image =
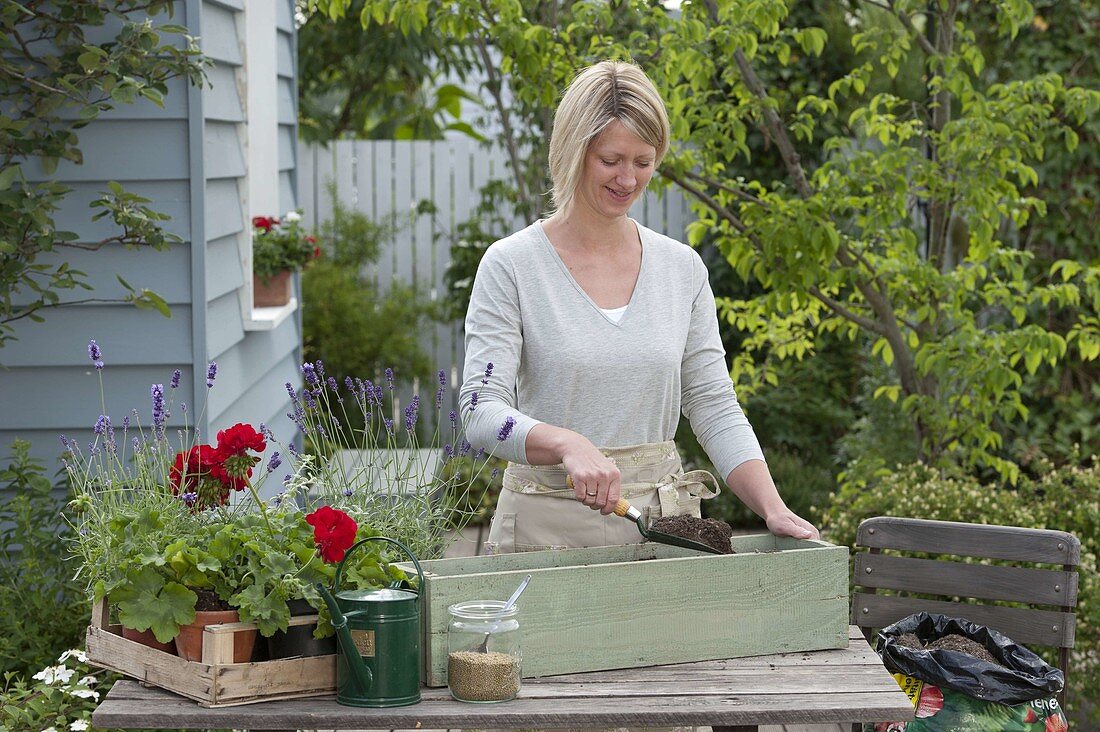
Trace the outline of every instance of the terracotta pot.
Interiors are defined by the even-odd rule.
[[[122,627],[122,635],[125,639],[133,641],[154,649],[173,655],[177,655],[176,648],[174,642],[162,643],[157,640],[152,630],[140,631],[130,628]]]
[[[196,619],[191,625],[182,626],[175,642],[178,655],[189,661],[202,661],[202,649],[203,629],[208,625],[239,622],[238,610],[226,610],[224,611],[196,611]],[[258,630],[251,630],[234,633],[234,646],[233,663],[245,663],[250,662]]]
[[[253,288],[253,307],[266,307],[281,306],[286,304],[290,301],[291,285],[290,278],[291,272],[286,269],[270,277],[266,283],[258,276],[254,275]]]

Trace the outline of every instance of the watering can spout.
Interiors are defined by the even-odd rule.
[[[327,605],[332,617],[332,623],[338,637],[338,647],[352,676],[351,681],[357,689],[359,695],[366,695],[370,690],[372,683],[372,674],[359,654],[348,626],[347,618],[340,609],[336,599],[323,584],[317,583],[316,587]]]

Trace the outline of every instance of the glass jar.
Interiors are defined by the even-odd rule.
[[[457,603],[449,607],[451,618],[448,630],[448,685],[454,699],[469,702],[499,702],[514,699],[520,689],[521,665],[520,627],[516,605],[503,611],[506,602],[487,600]]]

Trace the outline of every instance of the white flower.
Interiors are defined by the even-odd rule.
[[[64,666],[50,666],[35,674],[32,678],[42,681],[48,685],[58,682],[63,684],[68,682],[71,677],[75,674],[75,671]]]
[[[75,658],[82,663],[86,663],[87,659],[84,651],[77,649],[66,650],[59,658],[58,663],[64,663],[69,657]]]
[[[296,211],[289,211],[284,215],[284,220],[290,223],[293,223],[301,221],[301,215]]]
[[[57,732],[56,728],[52,726],[41,730],[41,732]]]
[[[97,677],[91,675],[87,675],[79,680],[78,684],[82,686],[89,687],[95,685],[98,681]]]
[[[70,730],[74,730],[80,732],[88,730],[89,724],[87,720],[80,719],[72,722],[69,727]]]
[[[75,689],[67,691],[72,696],[80,698],[91,699],[98,701],[100,697],[99,692],[88,689],[80,688]]]

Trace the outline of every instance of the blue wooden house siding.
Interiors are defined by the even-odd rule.
[[[169,424],[197,426],[204,441],[212,440],[217,431],[237,422],[266,423],[283,443],[296,438],[284,382],[297,383],[302,333],[297,313],[275,324],[256,319],[248,301],[250,216],[248,188],[247,106],[243,98],[248,73],[279,75],[278,149],[252,152],[279,156],[279,203],[283,211],[297,207],[295,150],[296,124],[296,68],[293,0],[278,0],[279,64],[248,70],[245,61],[245,4],[243,0],[184,0],[170,20],[162,16],[157,21],[186,25],[211,61],[209,84],[201,89],[173,80],[163,109],[148,103],[121,106],[78,132],[85,163],[60,165],[52,177],[73,188],[57,218],[59,228],[78,232],[81,243],[94,243],[114,233],[106,222],[91,222],[88,204],[110,179],[151,200],[150,206],[171,216],[165,227],[184,241],[167,251],[130,251],[110,245],[94,253],[68,249],[56,255],[87,273],[97,299],[123,296],[116,273],[134,286],[151,288],[167,300],[172,318],[126,305],[93,303],[49,310],[43,323],[21,322],[13,340],[0,353],[0,455],[16,437],[31,441],[33,454],[45,461],[51,474],[59,468],[59,433],[87,442],[100,411],[99,378],[86,354],[90,337],[99,342],[107,366],[102,373],[108,410],[116,426],[135,407],[145,425],[150,421],[150,384],[168,384],[176,367],[184,373]],[[207,390],[206,371],[209,360],[219,363],[215,387]],[[256,114],[273,115],[275,108],[255,110]],[[277,492],[273,482],[264,493]]]

